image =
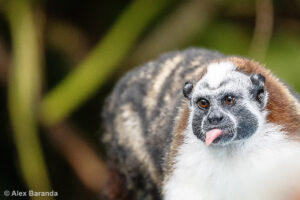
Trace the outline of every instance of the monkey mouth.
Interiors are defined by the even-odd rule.
[[[227,141],[234,136],[234,129],[226,129],[214,128],[210,130],[206,133],[205,142],[206,146],[210,146],[213,143],[219,143],[221,140],[226,141]]]

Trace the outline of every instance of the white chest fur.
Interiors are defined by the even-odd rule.
[[[232,147],[207,147],[199,140],[187,129],[185,135],[184,143],[179,149],[178,154],[175,160],[174,170],[172,175],[164,187],[165,196],[164,200],[238,200],[242,199],[247,200],[287,200],[292,193],[296,191],[296,187],[300,188],[300,143],[290,141],[286,138],[285,133],[281,132],[278,126],[271,124],[267,124],[261,132],[254,135],[242,144],[237,144]]]

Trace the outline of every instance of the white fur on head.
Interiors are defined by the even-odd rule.
[[[241,73],[236,70],[236,66],[231,62],[222,62],[218,63],[214,63],[210,64],[207,68],[207,72],[206,73],[199,82],[197,82],[195,87],[194,89],[193,96],[196,96],[200,94],[203,95],[212,95],[216,93],[217,92],[218,93],[223,90],[233,91],[233,92],[238,90],[243,91],[247,88],[251,86],[251,81],[249,77],[245,74]]]
[[[220,83],[227,78],[227,76],[235,70],[236,70],[236,66],[231,62],[222,62],[218,63],[213,63],[209,65],[207,69],[207,73],[205,75],[202,79],[202,82],[206,82],[209,83],[210,87],[215,88],[219,87]]]

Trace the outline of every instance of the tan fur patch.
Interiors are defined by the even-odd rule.
[[[148,116],[149,118],[150,114],[156,106],[157,104],[157,99],[160,93],[162,87],[167,78],[177,66],[183,59],[183,57],[179,55],[169,60],[168,60],[163,64],[164,66],[158,74],[153,80],[150,88],[149,89],[147,96],[146,95],[143,101],[144,106],[147,108],[147,118]]]
[[[146,142],[144,137],[142,134],[142,123],[137,113],[133,109],[131,104],[123,104],[119,111],[121,114],[117,116],[115,120],[116,127],[117,133],[118,131],[119,144],[132,150],[138,160],[146,166],[148,167],[150,175],[152,179],[156,184],[160,182],[160,177],[155,167],[154,162],[149,153],[146,149]],[[123,134],[126,133],[131,133],[129,134]]]

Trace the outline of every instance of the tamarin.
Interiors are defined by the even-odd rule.
[[[106,145],[111,177],[107,186],[107,195],[109,199],[191,200],[294,200],[300,197],[300,107],[299,96],[289,87],[258,62],[237,56],[226,56],[214,51],[193,48],[187,50],[168,53],[129,72],[120,80],[107,100],[103,114],[106,131],[103,140]]]

